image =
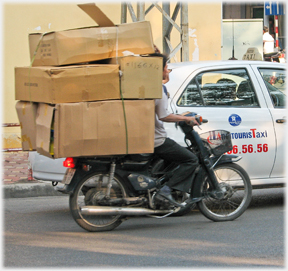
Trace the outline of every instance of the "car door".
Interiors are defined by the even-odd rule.
[[[275,146],[275,135],[274,131],[273,120],[262,93],[262,89],[252,68],[248,65],[235,65],[228,68],[222,66],[218,66],[209,67],[207,64],[207,68],[202,68],[194,71],[190,75],[172,97],[170,105],[172,110],[176,113],[180,114],[186,111],[192,111],[197,113],[208,119],[209,123],[201,126],[202,130],[198,130],[199,134],[211,130],[227,130],[231,132],[233,146],[233,150],[228,153],[239,155],[244,158],[238,163],[245,168],[251,178],[255,179],[254,184],[262,183],[261,179],[268,179],[273,167],[276,153]],[[165,124],[169,136],[175,140],[183,146],[183,135],[180,130],[176,130],[172,124]],[[173,75],[174,70],[170,75],[171,80],[177,80],[177,73]]]
[[[253,65],[252,67],[257,77],[258,73],[259,83],[260,87],[262,88],[263,94],[267,101],[268,108],[270,112],[272,117],[276,140],[275,141],[275,151],[276,153],[273,167],[272,168],[270,176],[272,178],[283,178],[285,173],[284,174],[285,156],[285,142],[286,116],[287,112],[286,105],[286,72],[284,68],[270,67],[265,66]]]

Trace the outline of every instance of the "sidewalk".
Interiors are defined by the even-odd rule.
[[[45,182],[37,181],[32,178],[31,173],[29,175],[29,169],[28,152],[20,151],[16,152],[2,152],[2,175],[3,197],[6,198],[14,198],[33,197],[42,196],[63,195],[63,194],[55,190],[51,183],[52,182]]]

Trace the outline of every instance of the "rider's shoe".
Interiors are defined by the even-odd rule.
[[[202,197],[196,197],[194,198],[190,197],[186,200],[184,200],[186,201],[182,203],[184,206],[191,205],[200,201],[204,198]]]
[[[168,200],[169,202],[175,206],[180,207],[185,207],[185,205],[177,202],[177,201],[174,200],[171,194],[171,189],[166,185],[162,187],[156,195],[157,198],[159,198],[159,196],[164,198]]]

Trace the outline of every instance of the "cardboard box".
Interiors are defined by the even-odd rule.
[[[116,99],[120,99],[119,80],[119,65],[85,65],[81,66],[49,67],[15,67],[15,99],[25,101],[41,102],[54,104],[58,103],[75,102],[101,100]]]
[[[153,99],[162,97],[162,59],[158,57],[125,57],[118,60],[121,68],[122,74],[119,80],[119,65],[114,64],[84,65],[75,65],[59,67],[48,66],[38,67],[15,67],[15,100],[39,102],[55,104],[60,103],[106,100],[113,99],[121,99],[120,90],[120,85],[124,99]]]
[[[121,88],[124,99],[153,99],[162,98],[162,86],[163,70],[162,57],[146,57],[128,56],[115,59],[115,58],[110,60],[110,63],[118,63],[122,72],[121,81]]]
[[[18,101],[15,106],[20,124],[21,132],[22,151],[31,151],[36,150],[36,117],[38,105],[38,103],[32,103],[28,102]]]
[[[150,153],[154,152],[155,113],[153,100],[124,100],[127,129],[127,136],[126,134],[124,113],[123,112],[123,105],[121,100],[115,100],[113,101],[87,102],[77,103],[65,103],[54,106],[46,104],[39,104],[36,121],[37,129],[36,149],[41,154],[50,157],[58,158],[63,157],[95,156],[102,155],[108,155],[144,153]],[[51,155],[50,148],[52,142],[54,152]],[[51,140],[51,127],[53,131],[53,143]]]
[[[54,66],[89,62],[102,59],[127,55],[127,53],[138,54],[145,54],[154,53],[154,48],[150,22],[146,21],[137,22],[118,25],[114,25],[100,9],[94,4],[82,4],[78,6],[88,14],[99,26],[74,29],[44,33],[33,33],[29,35],[30,58],[33,66]]]

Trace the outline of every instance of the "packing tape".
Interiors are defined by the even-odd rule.
[[[45,32],[43,33],[42,34],[37,45],[32,58],[30,64],[30,66],[31,68],[34,61],[39,48],[45,34],[46,36],[47,32]]]
[[[139,97],[138,95],[139,99],[145,99],[145,87],[143,86],[141,86],[139,90]]]
[[[23,135],[21,136],[21,140],[24,144],[24,142],[27,142],[29,146],[29,150],[32,151],[33,149],[33,147],[30,137],[26,136],[28,135]]]
[[[116,63],[118,66],[118,44],[119,34],[118,36],[119,30],[117,26],[116,31]]]
[[[120,85],[120,90],[122,103],[123,111],[125,126],[126,142],[126,154],[128,154],[129,147],[127,146],[129,146],[128,141],[128,133],[127,122],[125,109],[125,105],[122,93],[121,87]]]
[[[22,115],[25,115],[26,113],[26,102],[23,102],[22,107]]]
[[[123,74],[123,73],[119,68],[119,80],[120,92],[122,103],[125,126],[126,142],[126,154],[128,154],[129,146],[128,137],[128,133],[127,122],[125,108],[125,104],[122,91],[121,82],[121,77]],[[119,30],[117,26],[116,31],[116,64],[119,65],[118,60],[118,34]]]
[[[48,104],[45,104],[44,111],[44,116],[47,116],[48,112]]]
[[[83,101],[87,100],[87,101],[91,100],[89,98],[89,93],[88,88],[89,90],[89,85],[88,78],[86,81],[86,78],[91,76],[89,67],[86,65],[84,68],[84,83],[85,87],[82,91],[82,99]]]

